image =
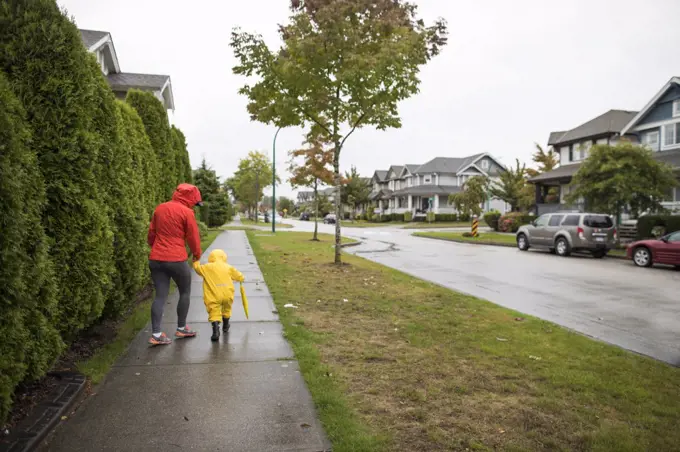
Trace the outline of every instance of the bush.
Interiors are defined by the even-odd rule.
[[[204,222],[200,221],[197,222],[198,225],[200,237],[202,239],[206,238],[209,232],[209,228],[208,227]]]
[[[213,228],[222,226],[226,223],[231,220],[231,212],[232,210],[230,201],[227,193],[220,193],[209,195],[208,199],[204,204],[203,210],[207,205],[210,213],[207,215],[207,223],[209,227]],[[202,220],[203,218],[203,211],[202,212]]]
[[[404,221],[407,222],[412,222],[413,220],[413,213],[409,211],[404,214]]]
[[[471,232],[464,232],[463,234],[462,232],[462,237],[471,238],[473,238],[474,237]]]
[[[158,178],[155,182],[158,189],[156,203],[166,202],[170,200],[177,186],[178,175],[176,154],[173,144],[171,131],[166,110],[162,103],[151,93],[138,90],[130,90],[127,95],[126,102],[132,106],[138,113],[145,127],[146,133],[155,152],[158,165]]]
[[[93,97],[97,91],[97,80],[92,75],[89,54],[82,44],[80,32],[52,0],[36,0],[31,2],[5,2],[0,10],[0,68],[5,70],[9,81],[26,109],[33,135],[32,148],[36,150],[41,172],[45,181],[48,202],[43,213],[43,223],[52,244],[50,255],[59,267],[58,318],[55,323],[68,339],[99,317],[104,306],[113,266],[113,247],[107,212],[96,176],[98,161],[98,144],[95,139]]]
[[[434,212],[428,212],[426,215],[428,223],[429,222],[435,222],[436,220],[436,216]]]
[[[470,213],[460,213],[458,216],[458,221],[463,222],[469,222],[471,221],[471,217]]]
[[[186,139],[184,134],[180,129],[173,125],[171,128],[171,135],[173,147],[175,151],[177,178],[177,185],[184,183],[193,183],[193,173],[187,148]]]
[[[0,221],[0,322],[7,326],[0,342],[0,426],[10,410],[13,390],[22,380],[38,378],[46,372],[61,352],[63,345],[56,328],[57,298],[53,267],[49,257],[46,234],[41,223],[41,212],[46,203],[44,182],[39,170],[36,154],[30,144],[30,133],[21,104],[14,95],[4,74],[0,73],[0,216],[11,221]]]
[[[500,217],[499,224],[499,232],[510,232],[515,233],[523,225],[531,223],[534,219],[534,216],[525,213],[517,212],[510,212]]]
[[[680,230],[680,216],[674,215],[646,215],[639,218],[637,224],[637,236],[638,240],[661,236],[670,233],[675,232]]]
[[[399,222],[403,223],[405,220],[405,214],[392,214],[391,217],[391,221],[395,222]]]
[[[492,210],[484,214],[483,218],[485,222],[489,227],[495,231],[499,231],[499,221],[501,216],[500,212],[496,210]]]
[[[458,219],[458,215],[456,214],[436,214],[435,219],[436,222],[455,222],[459,221]]]

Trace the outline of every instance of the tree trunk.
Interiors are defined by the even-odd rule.
[[[335,254],[334,263],[338,265],[342,264],[341,253],[341,202],[340,198],[341,186],[341,177],[339,165],[340,147],[340,142],[336,137],[335,142],[335,147],[333,163],[334,173],[334,183],[336,188],[335,199],[334,198],[336,218],[335,229]]]
[[[318,179],[315,179],[314,186],[314,193],[315,211],[314,230],[313,237],[312,241],[318,241],[318,221],[319,211],[318,188]]]

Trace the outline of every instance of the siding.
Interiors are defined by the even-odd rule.
[[[457,181],[457,177],[454,175],[440,175],[439,178],[439,185],[451,185],[456,186],[458,185]]]
[[[650,123],[672,119],[672,104],[674,100],[680,99],[680,87],[676,86],[672,86],[667,92],[657,103],[637,124],[638,126]]]

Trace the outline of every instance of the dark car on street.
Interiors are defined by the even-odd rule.
[[[634,242],[628,245],[627,250],[627,258],[632,260],[635,265],[641,267],[650,267],[654,264],[662,264],[675,266],[677,270],[680,269],[680,230],[666,235],[658,239],[651,239]]]
[[[323,221],[324,224],[335,224],[336,222],[336,215],[334,214],[327,214]]]
[[[309,221],[310,219],[310,214],[306,212],[303,212],[300,216],[299,220],[302,221]]]

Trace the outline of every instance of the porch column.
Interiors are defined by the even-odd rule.
[[[408,195],[408,207],[409,211],[412,211],[413,209],[413,202],[412,195]]]
[[[434,197],[434,209],[435,213],[437,213],[439,209],[439,195],[433,195]]]
[[[544,203],[543,192],[543,188],[540,184],[536,184],[535,187],[535,200],[536,204],[540,204]]]

